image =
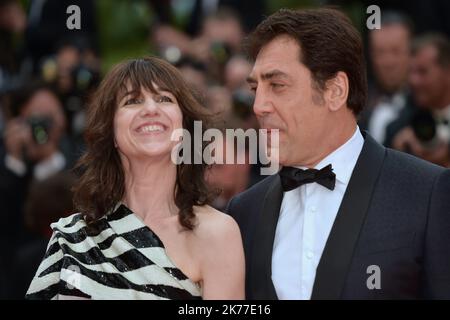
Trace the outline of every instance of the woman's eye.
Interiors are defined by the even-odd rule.
[[[135,98],[130,98],[132,99],[128,99],[125,103],[124,105],[130,105],[137,104],[141,101],[139,99]]]
[[[163,95],[158,96],[155,100],[156,100],[156,102],[160,103],[169,102],[167,103],[172,103],[173,101],[170,97]]]

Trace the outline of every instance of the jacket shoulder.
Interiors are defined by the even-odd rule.
[[[388,148],[386,148],[386,157],[387,167],[394,169],[399,173],[406,173],[413,176],[422,177],[430,178],[434,179],[448,169],[445,168],[424,160],[409,154]]]
[[[279,178],[277,174],[273,175],[267,177],[260,181],[241,193],[238,194],[231,199],[229,205],[236,205],[243,204],[249,202],[253,203],[256,201],[262,201],[267,191],[274,181]]]

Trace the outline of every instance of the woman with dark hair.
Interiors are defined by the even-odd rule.
[[[205,121],[207,116],[176,68],[161,59],[152,57],[121,62],[103,80],[88,109],[85,138],[87,150],[77,166],[82,173],[74,191],[74,200],[78,213],[52,224],[53,232],[46,254],[31,284],[26,297],[32,299],[88,298],[93,299],[244,299],[244,258],[240,233],[237,225],[233,219],[207,205],[209,197],[204,178],[205,164],[174,163],[170,155],[179,142],[171,139],[175,129],[186,129],[193,137],[194,121]]]

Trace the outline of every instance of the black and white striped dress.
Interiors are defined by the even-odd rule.
[[[194,299],[201,298],[201,290],[198,284],[194,283],[176,267],[167,255],[163,244],[156,234],[149,229],[140,218],[124,205],[120,203],[113,212],[99,220],[94,224],[95,230],[88,228],[81,214],[75,214],[52,224],[53,234],[44,257],[28,290],[26,298],[31,299],[75,299],[79,298],[96,299]]]

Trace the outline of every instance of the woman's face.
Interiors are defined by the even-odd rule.
[[[182,128],[182,122],[183,116],[177,100],[173,94],[166,91],[162,91],[154,84],[157,94],[155,94],[142,88],[140,92],[132,92],[128,91],[123,98],[119,101],[114,120],[114,132],[116,145],[120,153],[130,159],[156,157],[161,157],[170,156],[172,149],[178,142],[171,140],[172,132],[176,129]]]

